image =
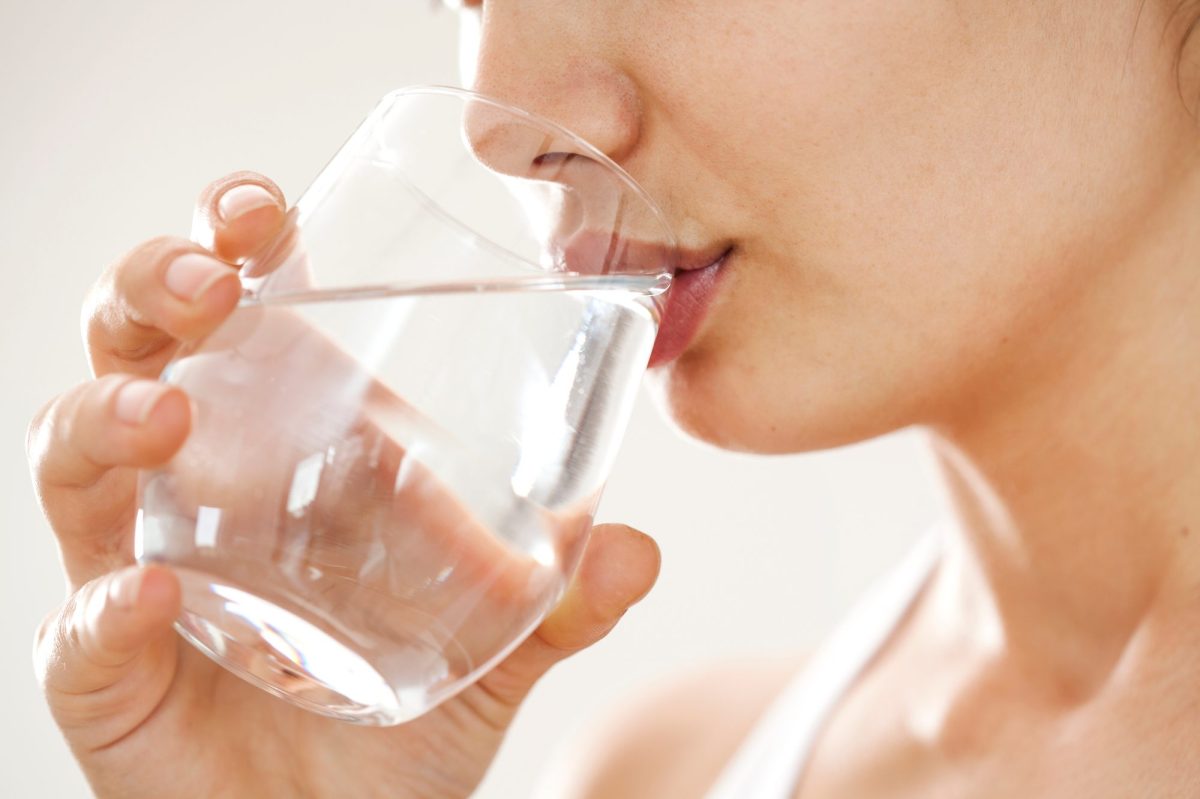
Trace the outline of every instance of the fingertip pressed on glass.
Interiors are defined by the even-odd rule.
[[[299,199],[276,237],[241,268],[245,298],[227,322],[167,365],[162,378],[187,390],[196,408],[191,437],[169,465],[141,474],[136,550],[139,561],[172,564],[185,586],[178,632],[217,662],[269,692],[316,712],[364,724],[397,724],[421,714],[471,683],[523,641],[557,601],[576,566],[656,334],[661,298],[675,269],[678,245],[660,210],[621,168],[575,135],[526,112],[464,90],[423,86],[388,94]]]

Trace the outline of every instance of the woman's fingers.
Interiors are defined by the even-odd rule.
[[[251,173],[237,173],[212,183],[203,191],[194,216],[193,237],[204,244],[173,237],[159,237],[139,245],[110,267],[95,284],[83,307],[83,327],[93,374],[100,375],[116,371],[156,376],[174,353],[178,341],[196,340],[208,334],[233,311],[242,293],[234,264],[263,246],[281,227],[285,213],[283,196],[270,180]]]
[[[177,341],[201,337],[222,321],[238,302],[241,290],[235,270],[187,240],[162,236],[139,245],[107,270],[93,287],[83,306],[84,334],[93,374],[101,375],[116,371],[156,376],[173,354]]]
[[[35,669],[51,709],[63,730],[69,734],[74,746],[94,750],[118,740],[142,723],[160,702],[174,674],[177,650],[171,626],[180,609],[180,586],[174,574],[164,566],[130,567],[96,578],[82,587],[44,621],[37,633],[34,652]]]
[[[189,431],[191,414],[189,400],[183,392],[166,384],[124,375],[112,375],[79,385],[50,402],[32,422],[27,438],[27,449],[37,496],[58,539],[68,577],[73,587],[130,561],[136,475],[132,467],[151,467],[165,462],[180,448]]]
[[[568,654],[596,643],[613,627],[629,607],[641,600],[653,587],[660,569],[661,555],[657,543],[649,536],[627,525],[607,524],[594,527],[577,574],[559,604],[534,634],[534,640],[557,652]]]
[[[281,190],[269,179],[256,173],[244,171],[228,175],[209,184],[201,194],[195,209],[192,228],[192,239],[213,252],[218,258],[231,263],[240,263],[258,250],[277,233],[285,218],[286,202]]]
[[[614,627],[626,610],[647,594],[657,578],[660,565],[660,552],[655,542],[647,535],[624,525],[607,524],[594,527],[580,567],[560,603],[535,632],[511,655],[477,684],[462,695],[464,700],[493,724],[504,725],[539,678],[555,663],[599,641]]]

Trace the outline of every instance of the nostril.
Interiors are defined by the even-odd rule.
[[[476,100],[468,104],[463,117],[463,133],[468,146],[475,158],[484,166],[498,174],[525,177],[539,156],[560,149],[552,147],[553,137],[546,132],[530,126],[518,116],[485,100]]]
[[[533,159],[533,165],[537,167],[561,166],[571,159],[576,157],[578,153],[560,152],[550,152],[539,155]]]

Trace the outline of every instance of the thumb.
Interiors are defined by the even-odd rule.
[[[163,697],[175,672],[176,644],[171,626],[180,609],[180,586],[175,574],[165,566],[153,565],[145,567],[129,567],[89,581],[43,622],[35,643],[35,669],[52,712],[72,743],[94,749],[118,739],[145,720]]]
[[[559,604],[532,635],[504,661],[480,681],[480,685],[490,695],[511,708],[519,704],[538,679],[557,662],[599,641],[614,627],[628,608],[644,597],[654,585],[660,569],[660,553],[656,543],[647,535],[624,525],[606,524],[594,528],[578,571]]]

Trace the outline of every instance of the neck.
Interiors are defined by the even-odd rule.
[[[965,623],[996,628],[1003,652],[1076,693],[1089,694],[1105,682],[1150,620],[1189,612],[1200,577],[1200,237],[1195,232],[1199,204],[1181,203],[1146,223],[1131,257],[1119,266],[1096,270],[1072,307],[1062,309],[1054,323],[1014,350],[1020,353],[953,415],[926,427],[954,521],[948,552],[966,608],[977,608]]]

